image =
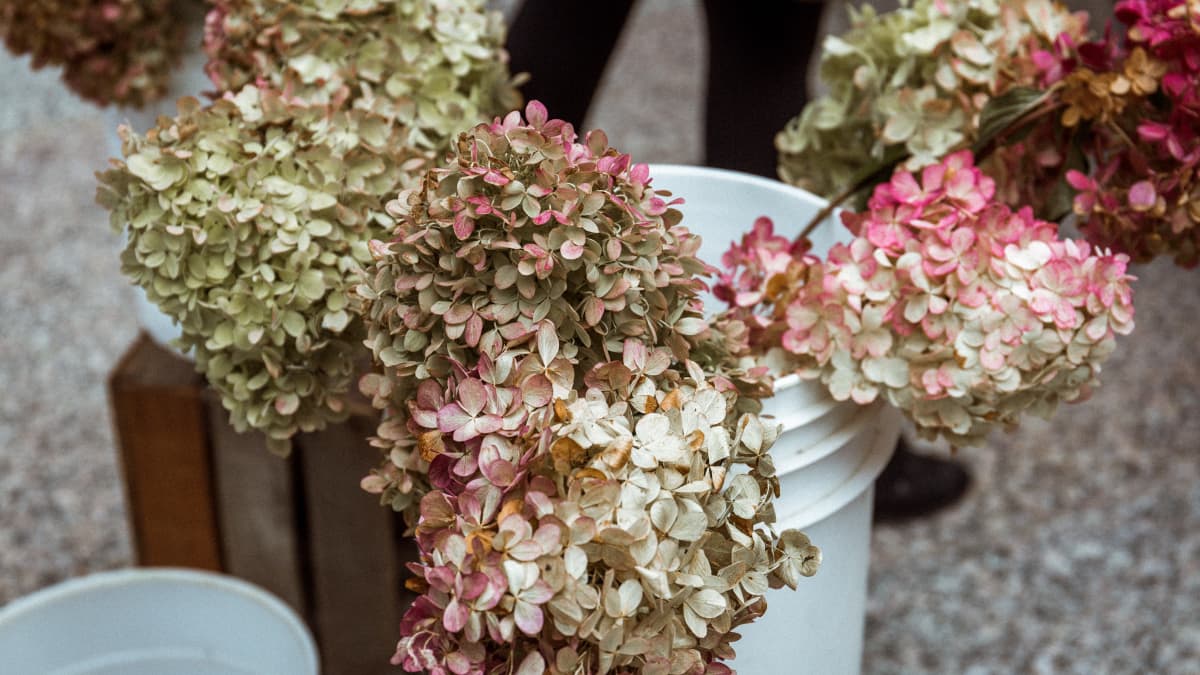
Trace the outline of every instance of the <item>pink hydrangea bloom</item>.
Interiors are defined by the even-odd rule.
[[[1088,243],[1059,239],[1054,224],[1036,219],[1028,208],[1015,211],[994,201],[995,184],[976,167],[970,153],[963,150],[926,169],[920,179],[903,170],[876,190],[864,214],[843,214],[843,221],[857,236],[852,243],[834,246],[823,265],[812,266],[787,306],[787,327],[781,345],[795,355],[808,375],[822,378],[836,399],[867,403],[881,396],[908,414],[923,434],[944,436],[957,444],[977,444],[995,425],[1014,426],[1024,411],[1048,415],[1058,402],[1077,400],[1093,385],[1116,335],[1133,329],[1132,294],[1125,256],[1092,249]]]
[[[362,378],[361,388],[386,415],[374,440],[389,459],[361,485],[410,517],[420,554],[409,586],[421,596],[404,617],[393,662],[410,672],[462,675],[598,675],[602,673],[732,673],[718,662],[732,658],[736,627],[761,616],[765,591],[815,573],[820,554],[800,532],[770,530],[778,485],[767,452],[777,432],[760,422],[744,392],[766,393],[763,369],[742,368],[747,331],[735,321],[706,322],[697,295],[709,268],[695,256],[701,242],[680,225],[674,199],[653,189],[647,168],[609,147],[602,131],[578,139],[571,127],[532,101],[523,118],[517,111],[461,135],[447,166],[432,171],[388,207],[398,223],[391,242],[372,242],[372,279],[362,286],[371,346],[382,370]],[[707,562],[733,559],[745,569],[722,578],[694,572]]]
[[[1081,228],[1091,242],[1127,253],[1141,262],[1162,254],[1173,255],[1178,264],[1190,267],[1200,264],[1200,79],[1200,21],[1192,4],[1182,0],[1121,0],[1115,7],[1116,17],[1127,26],[1125,32],[1079,48],[1085,64],[1098,72],[1116,72],[1137,85],[1124,97],[1122,113],[1106,124],[1096,124],[1082,146],[1094,167],[1090,175],[1072,171],[1067,180],[1076,192],[1073,211],[1081,217]]]

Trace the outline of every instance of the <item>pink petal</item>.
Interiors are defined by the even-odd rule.
[[[643,185],[649,180],[649,166],[644,163],[638,163],[633,166],[630,172],[630,181],[636,184]]]
[[[545,553],[543,547],[536,541],[529,539],[520,542],[508,549],[508,553],[513,559],[524,562],[534,561]],[[526,596],[523,592],[522,597]]]
[[[453,305],[444,313],[443,318],[448,324],[462,324],[474,315],[474,311],[469,305],[463,304]]]
[[[1154,186],[1148,181],[1139,181],[1130,187],[1128,197],[1130,206],[1137,211],[1144,211],[1148,210],[1154,206],[1157,200],[1157,195]]]
[[[546,603],[554,596],[554,592],[550,586],[543,580],[540,579],[529,588],[521,592],[521,600],[529,602],[538,605]]]
[[[605,309],[603,302],[599,299],[594,297],[590,297],[583,303],[583,312],[585,323],[585,327],[595,326],[602,319]]]
[[[476,422],[475,418],[471,418],[467,423],[461,426],[453,432],[452,438],[456,441],[463,442],[470,440],[478,436],[479,433],[476,427]],[[445,455],[439,456],[444,457]]]
[[[462,407],[457,403],[451,403],[438,410],[437,415],[437,421],[438,429],[445,433],[453,432],[472,421],[474,417],[464,411]]]
[[[1075,190],[1084,191],[1094,190],[1096,186],[1095,182],[1091,178],[1081,172],[1071,169],[1066,174],[1066,180]]]
[[[497,415],[489,414],[475,418],[475,427],[478,434],[490,434],[499,431],[503,426],[503,418]]]
[[[468,378],[459,383],[456,392],[458,401],[467,414],[473,417],[477,416],[483,409],[487,401],[487,390],[481,381],[473,378]]]
[[[488,480],[494,485],[501,488],[506,487],[512,484],[516,477],[516,468],[509,462],[503,459],[485,463],[480,466],[480,470]]]
[[[459,458],[451,470],[453,474],[462,478],[468,478],[473,476],[478,471],[478,463],[476,458],[472,455],[468,453]]]
[[[518,599],[515,604],[513,615],[517,627],[525,634],[531,636],[537,636],[543,627],[544,619],[543,613],[540,607]]]
[[[553,394],[553,385],[547,377],[541,374],[535,374],[524,381],[521,388],[521,392],[524,404],[529,407],[536,408],[540,408],[550,404]]]
[[[584,246],[571,241],[566,241],[560,249],[563,259],[568,260],[575,260],[581,257],[584,251]]]
[[[446,630],[452,633],[456,633],[462,630],[465,626],[469,617],[469,608],[463,604],[459,602],[457,598],[452,598],[443,613],[443,625]]]
[[[483,319],[477,314],[472,314],[471,318],[467,321],[464,337],[467,345],[471,347],[476,347],[481,339],[483,327]]]
[[[453,226],[453,230],[458,239],[464,240],[473,233],[475,226],[474,220],[463,210],[456,215]]]
[[[417,397],[417,403],[420,408],[431,410],[436,410],[444,405],[442,386],[433,380],[425,380],[418,386]]]
[[[893,195],[896,200],[902,203],[911,203],[916,201],[922,194],[920,187],[912,174],[905,171],[894,175],[891,182],[891,190]]]
[[[462,587],[460,593],[461,597],[467,600],[471,600],[480,596],[488,586],[489,580],[486,574],[479,572],[475,572],[462,578]]]
[[[526,107],[525,116],[532,127],[539,128],[545,124],[548,119],[548,111],[544,104],[536,100],[530,100]]]
[[[539,526],[533,537],[535,541],[537,541],[544,551],[552,551],[561,545],[563,530],[559,525],[553,522],[547,522]]]

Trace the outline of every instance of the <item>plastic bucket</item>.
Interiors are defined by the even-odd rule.
[[[710,264],[719,266],[722,255],[749,230],[758,217],[766,216],[774,222],[776,232],[783,235],[796,234],[826,205],[826,201],[808,192],[777,181],[739,172],[701,167],[652,163],[650,173],[655,190],[668,190],[676,197],[682,197],[685,201],[676,207],[683,213],[683,225],[703,239],[698,257]],[[843,406],[843,415],[857,407],[852,401],[833,404],[826,388],[820,382],[803,380],[793,374],[777,379],[774,397],[764,401],[764,413],[781,418],[799,415],[815,406],[822,405],[826,413],[834,411],[836,406]],[[811,236],[814,252],[825,252],[836,242],[852,240],[849,232],[831,217],[815,229]],[[715,310],[723,304],[710,295],[704,298],[706,306]],[[816,432],[816,437],[823,436],[826,430]],[[810,421],[817,422],[815,415]]]
[[[774,394],[772,398],[764,402],[767,414],[783,415],[800,410],[812,405],[833,400],[826,388],[810,380],[805,380],[794,374],[789,374],[777,379],[774,384]]]
[[[43,675],[317,675],[318,656],[310,633],[294,612],[278,599],[259,588],[231,577],[192,570],[149,568],[100,573],[62,583],[17,600],[0,609],[0,672]]]
[[[822,551],[822,567],[812,579],[802,579],[796,591],[784,587],[767,592],[768,612],[756,622],[739,628],[743,638],[733,645],[738,655],[731,665],[744,675],[770,675],[792,673],[819,673],[823,675],[856,675],[861,668],[869,566],[874,482],[892,455],[899,433],[899,416],[890,407],[865,407],[851,425],[818,445],[804,449],[790,448],[785,434],[772,449],[773,455],[793,453],[804,459],[780,475],[782,496],[776,501],[777,528],[803,530]]]
[[[733,645],[739,655],[731,665],[744,675],[772,675],[789,673],[852,674],[860,670],[865,610],[874,481],[890,458],[899,434],[899,417],[889,408],[834,401],[822,384],[790,375],[777,379],[774,398],[764,400],[764,411],[784,428],[772,451],[781,484],[781,496],[775,505],[779,529],[800,528],[822,549],[823,565],[815,578],[802,580],[798,590],[780,589],[768,592],[768,611],[759,621],[738,629],[744,638]],[[777,234],[797,233],[827,202],[805,191],[772,180],[731,171],[676,165],[651,165],[652,185],[682,198],[683,225],[703,238],[699,256],[711,265],[763,215],[772,219]],[[822,253],[838,241],[849,241],[852,235],[838,224],[828,220],[812,234],[815,253]]]

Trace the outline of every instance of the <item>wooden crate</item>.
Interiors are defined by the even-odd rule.
[[[192,364],[142,335],[121,359],[109,380],[110,405],[123,468],[131,529],[139,565],[191,567],[225,572],[265,587],[297,610],[314,632],[321,652],[322,672],[331,675],[366,675],[395,671],[387,663],[398,635],[398,622],[410,598],[403,588],[404,563],[416,558],[411,543],[402,537],[403,521],[359,488],[359,481],[378,460],[378,452],[366,443],[374,422],[363,417],[295,440],[292,455],[284,460],[268,452],[261,434],[238,434],[231,428],[217,398],[194,372]]]

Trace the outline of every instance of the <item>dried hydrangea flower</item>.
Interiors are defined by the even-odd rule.
[[[777,535],[770,527],[778,484],[768,450],[778,431],[747,410],[741,393],[763,379],[739,370],[744,338],[727,323],[706,323],[697,296],[708,268],[694,256],[701,242],[682,227],[668,194],[653,190],[647,168],[609,147],[603,132],[592,131],[580,143],[572,128],[533,101],[522,118],[517,112],[461,135],[448,162],[387,207],[399,223],[390,242],[371,242],[377,262],[358,293],[367,302],[368,341],[383,371],[363,377],[362,387],[387,414],[376,441],[390,457],[362,486],[410,515],[421,555],[409,586],[422,594],[406,614],[394,662],[410,672],[481,673],[507,669],[520,673],[732,672],[719,661],[732,657],[733,628],[762,614],[766,588],[792,584],[816,571],[820,552],[798,531]]]
[[[497,11],[487,11],[484,0],[343,0],[335,3],[324,0],[216,0],[206,22],[205,48],[210,58],[207,72],[221,91],[235,90],[250,83],[269,86],[305,102],[362,105],[369,99],[371,109],[404,127],[403,143],[428,151],[429,159],[437,159],[459,132],[502,111],[514,108],[520,100],[508,72],[503,19]]]
[[[173,13],[171,0],[0,0],[0,36],[10,51],[17,55],[30,54],[34,69],[50,65],[63,67],[63,81],[84,99],[102,106],[111,104],[138,107],[158,99],[166,93],[171,69],[178,61],[184,30]]]
[[[461,135],[447,164],[428,173],[419,186],[403,192],[387,209],[399,223],[389,242],[372,242],[375,261],[370,281],[358,290],[366,302],[370,346],[383,372],[364,378],[363,389],[386,414],[376,442],[391,450],[391,463],[399,467],[387,492],[397,509],[412,503],[413,474],[439,473],[456,451],[439,452],[430,466],[430,450],[419,443],[431,431],[454,434],[448,445],[485,433],[517,434],[524,416],[545,412],[550,402],[580,388],[585,372],[632,348],[631,367],[659,375],[671,364],[689,357],[698,338],[710,330],[696,298],[704,283],[695,276],[708,268],[696,257],[700,239],[678,225],[681,216],[666,196],[650,187],[648,169],[609,147],[603,132],[593,131],[580,143],[569,123],[548,119],[545,108],[535,101],[527,107],[528,122],[515,112]],[[611,369],[596,376],[620,380],[631,373]]]
[[[1080,125],[1081,148],[1092,164],[1090,172],[1072,171],[1067,177],[1076,192],[1073,208],[1089,241],[1127,253],[1140,262],[1162,254],[1172,255],[1178,264],[1190,267],[1200,264],[1200,132],[1200,22],[1195,5],[1181,0],[1125,0],[1117,4],[1116,15],[1127,27],[1120,41],[1110,34],[1105,40],[1080,47],[1084,65],[1061,95],[1068,106],[1063,114],[1063,123]]]
[[[943,2],[939,0],[916,0],[892,12],[877,14],[869,5],[852,14],[852,28],[847,34],[827,38],[822,49],[821,74],[831,93],[811,104],[776,137],[782,179],[830,197],[851,186],[861,174],[895,156],[911,155],[905,164],[911,171],[933,163],[979,133],[980,114],[989,101],[1017,87],[1043,88],[1063,77],[1070,47],[1084,39],[1087,15],[1070,12],[1051,0]],[[1026,168],[1052,169],[1061,164],[1064,158],[1044,154]],[[1041,148],[1031,143],[1016,155],[1033,154]],[[1042,184],[1026,175],[1021,179],[1031,184]]]
[[[667,390],[645,377],[627,389],[574,391],[555,401],[552,424],[518,440],[515,480],[502,487],[483,478],[449,489],[436,489],[423,496],[416,530],[422,560],[410,566],[416,576],[409,585],[422,593],[404,617],[394,662],[409,672],[484,674],[515,667],[522,674],[589,675],[604,673],[733,673],[722,661],[732,659],[736,628],[759,617],[766,607],[762,597],[769,588],[794,585],[817,570],[821,553],[797,530],[775,534],[773,499],[779,488],[768,451],[778,431],[751,414],[733,415],[732,392],[716,390],[693,363],[687,376]]]
[[[361,110],[330,111],[324,106],[305,106],[250,86],[205,108],[193,99],[182,99],[177,117],[164,118],[143,137],[122,128],[124,158],[100,176],[99,201],[112,211],[113,226],[124,231],[128,242],[122,255],[122,270],[146,291],[148,298],[182,327],[181,344],[218,392],[237,429],[262,429],[279,450],[297,430],[311,430],[345,415],[345,399],[353,381],[358,360],[368,358],[361,342],[365,334],[351,291],[363,267],[372,260],[367,241],[390,231],[394,224],[384,205],[410,175],[403,169],[414,154],[386,118]]]
[[[1132,294],[1126,256],[1093,249],[1085,242],[1058,239],[1055,224],[1035,219],[1028,208],[1015,212],[994,200],[995,183],[974,166],[972,154],[963,150],[923,170],[919,178],[902,170],[876,189],[866,213],[842,215],[856,239],[833,247],[823,265],[811,265],[786,306],[788,328],[781,345],[798,359],[806,374],[820,377],[836,399],[867,403],[881,396],[907,414],[925,436],[942,435],[956,444],[977,444],[996,425],[1014,426],[1026,411],[1047,417],[1060,401],[1080,400],[1096,382],[1100,366],[1114,348],[1114,334],[1128,334],[1133,328]]]
[[[717,280],[713,288],[714,296],[729,306],[714,318],[715,323],[742,327],[742,332],[726,331],[742,338],[742,344],[728,351],[748,354],[751,362],[764,364],[774,373],[786,373],[795,369],[794,360],[779,347],[786,324],[786,310],[791,298],[807,276],[809,267],[820,264],[820,260],[809,253],[811,242],[807,239],[794,240],[774,233],[774,224],[768,217],[759,217],[740,242],[732,243],[730,248],[722,257]]]

